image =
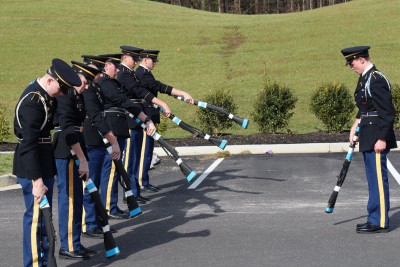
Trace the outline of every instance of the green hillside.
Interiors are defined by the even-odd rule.
[[[345,65],[339,49],[355,45],[372,45],[371,56],[373,61],[386,75],[392,83],[400,83],[398,60],[400,37],[398,33],[400,2],[396,0],[354,0],[347,3],[299,13],[275,15],[237,15],[209,13],[145,0],[89,1],[3,1],[0,13],[0,54],[3,66],[0,70],[0,103],[7,106],[10,120],[18,98],[28,83],[45,72],[52,58],[57,57],[67,60],[81,60],[81,54],[98,54],[119,52],[119,46],[123,44],[161,50],[158,64],[154,73],[159,80],[191,93],[194,98],[201,100],[207,92],[220,88],[230,89],[239,107],[238,116],[249,117],[252,110],[252,100],[261,89],[264,74],[293,89],[299,99],[295,114],[288,128],[297,133],[311,132],[322,126],[308,110],[310,92],[318,83],[334,81],[343,82],[353,89],[357,78]],[[173,113],[192,124],[196,108],[168,97],[162,96],[172,108]],[[256,126],[250,122],[249,130],[241,130],[238,126],[230,132],[238,134],[248,134],[257,132]],[[183,131],[170,131],[171,135]]]

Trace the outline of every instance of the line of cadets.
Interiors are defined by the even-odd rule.
[[[96,214],[92,200],[87,189],[83,189],[81,178],[90,177],[100,192],[102,202],[109,213],[111,219],[129,219],[128,212],[118,207],[118,177],[112,160],[122,158],[131,180],[132,191],[137,201],[143,204],[150,199],[141,195],[141,191],[156,192],[161,189],[149,183],[149,172],[154,146],[154,140],[151,136],[156,132],[155,124],[160,123],[160,114],[153,104],[162,107],[166,116],[170,116],[170,110],[167,104],[156,97],[159,92],[181,96],[193,104],[193,98],[185,92],[156,80],[151,72],[158,61],[158,50],[146,50],[129,46],[121,46],[122,53],[96,56],[83,55],[84,63],[72,61],[72,67],[78,75],[81,82],[81,86],[75,86],[78,82],[68,83],[63,70],[54,74],[64,94],[54,99],[50,96],[50,100],[46,102],[45,109],[47,122],[44,136],[48,136],[51,119],[47,118],[47,114],[54,114],[54,107],[57,106],[53,121],[54,125],[53,148],[57,175],[60,248],[59,257],[67,259],[88,259],[97,252],[85,248],[81,243],[81,233],[88,237],[103,238],[103,232],[96,219]],[[32,212],[37,204],[33,199],[34,195],[31,188],[29,194],[24,193],[27,210],[24,219],[24,266],[46,266],[46,247],[36,245],[44,238],[32,233],[42,227],[38,221],[38,212]],[[135,115],[147,125],[146,132],[129,117],[127,113]],[[14,163],[14,173],[23,180],[35,179],[16,171],[19,167]],[[112,149],[110,154],[106,151],[101,134],[110,142]],[[47,183],[47,196],[51,204],[52,190],[52,183]],[[79,161],[74,161],[71,150],[75,153]],[[16,120],[23,116],[16,110]],[[140,60],[140,65],[135,73],[134,68]],[[24,104],[23,93],[19,105]],[[54,175],[54,171],[46,176],[50,178]],[[53,110],[51,111],[48,103],[52,103]],[[37,94],[44,94],[38,89]],[[25,236],[29,236],[29,240],[25,240]]]

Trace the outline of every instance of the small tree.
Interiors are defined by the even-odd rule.
[[[234,124],[233,121],[226,117],[226,116],[214,111],[211,111],[207,109],[198,109],[196,112],[199,123],[201,130],[207,133],[211,133],[214,135],[220,135],[223,130],[231,128]],[[204,99],[205,102],[218,106],[234,114],[237,110],[237,106],[234,101],[233,96],[228,92],[222,89],[217,89],[219,90],[214,91],[207,95]]]
[[[5,108],[4,106],[0,104],[0,143],[2,143],[9,137],[10,133],[10,128],[9,123],[6,117],[5,116]]]
[[[353,97],[350,93],[348,89],[345,85],[340,83],[333,82],[331,83],[327,83],[315,88],[314,92],[312,93],[310,107],[311,112],[315,114],[318,119],[321,120],[327,129],[328,132],[342,132],[344,128],[349,126],[351,114],[353,113],[355,107]]]
[[[400,126],[399,120],[400,110],[400,85],[396,84],[395,84],[393,85],[392,86],[392,98],[394,107],[396,112],[394,126],[395,128],[399,128]]]
[[[263,133],[276,133],[278,129],[286,128],[293,114],[292,110],[294,109],[297,99],[290,88],[278,84],[270,79],[266,79],[264,83],[263,88],[258,94],[254,104],[254,111],[252,114],[253,119],[258,125],[259,131]]]

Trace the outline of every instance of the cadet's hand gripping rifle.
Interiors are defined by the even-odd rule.
[[[193,178],[195,178],[197,174],[181,159],[178,153],[175,148],[168,143],[167,142],[161,135],[156,132],[152,137],[153,139],[157,140],[162,147],[170,153],[180,168],[181,171],[185,176],[188,182],[191,182]],[[143,129],[146,129],[146,124],[142,123],[139,118],[134,117],[134,115],[128,112],[129,113],[127,113],[130,118],[134,119],[136,123],[140,125]]]
[[[43,216],[46,233],[48,239],[49,247],[48,253],[47,266],[52,267],[57,267],[57,264],[56,259],[54,255],[55,251],[55,246],[56,234],[53,223],[51,209],[48,200],[46,196],[44,196],[40,202],[39,205],[40,211],[42,216]]]
[[[194,105],[196,105],[204,109],[208,109],[211,110],[216,111],[226,116],[240,126],[245,129],[248,127],[249,120],[238,116],[234,115],[221,107],[215,106],[206,102],[201,101],[197,100],[194,100]],[[172,96],[175,98],[179,100],[183,101],[187,103],[185,99],[179,96]]]
[[[338,174],[338,179],[335,187],[328,202],[328,206],[325,210],[326,213],[332,213],[338,196],[339,191],[346,177],[350,164],[352,160],[352,156],[356,145],[356,141],[357,141],[360,129],[360,124],[358,124],[356,129],[355,134],[353,137],[353,143],[349,145],[349,148],[341,171],[339,175]]]
[[[83,175],[82,179],[85,183],[87,190],[88,190],[93,201],[97,217],[102,227],[104,238],[104,244],[107,258],[110,258],[116,255],[120,254],[120,251],[116,244],[116,243],[110,230],[110,227],[108,222],[108,218],[107,211],[103,205],[101,201],[99,192],[98,192],[97,188],[91,179]],[[76,164],[79,166],[79,160],[73,150],[70,151],[73,156]]]

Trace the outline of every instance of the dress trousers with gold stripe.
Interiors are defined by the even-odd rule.
[[[140,162],[140,168],[138,174],[139,185],[148,186],[150,183],[149,172],[154,150],[154,139],[147,135],[143,135],[142,141],[139,145],[142,150]],[[158,93],[161,93],[170,95],[172,91],[173,87],[156,80],[151,71],[143,66],[141,64],[136,70],[136,74],[140,82],[141,86],[157,97]],[[160,124],[160,112],[154,108],[151,102],[146,101],[143,105],[144,107],[144,111],[149,117],[150,115],[152,121],[156,124]],[[141,137],[136,137],[139,139]]]
[[[60,249],[64,251],[75,252],[81,250],[81,240],[80,240],[82,225],[82,215],[83,193],[82,179],[79,176],[78,167],[71,154],[71,145],[79,143],[87,159],[88,159],[86,152],[83,134],[81,133],[83,121],[85,117],[85,112],[83,96],[77,93],[74,88],[69,88],[68,94],[57,97],[57,110],[54,121],[56,126],[53,141],[53,146],[56,160],[57,172],[58,202],[59,217],[58,221],[59,225]]]

